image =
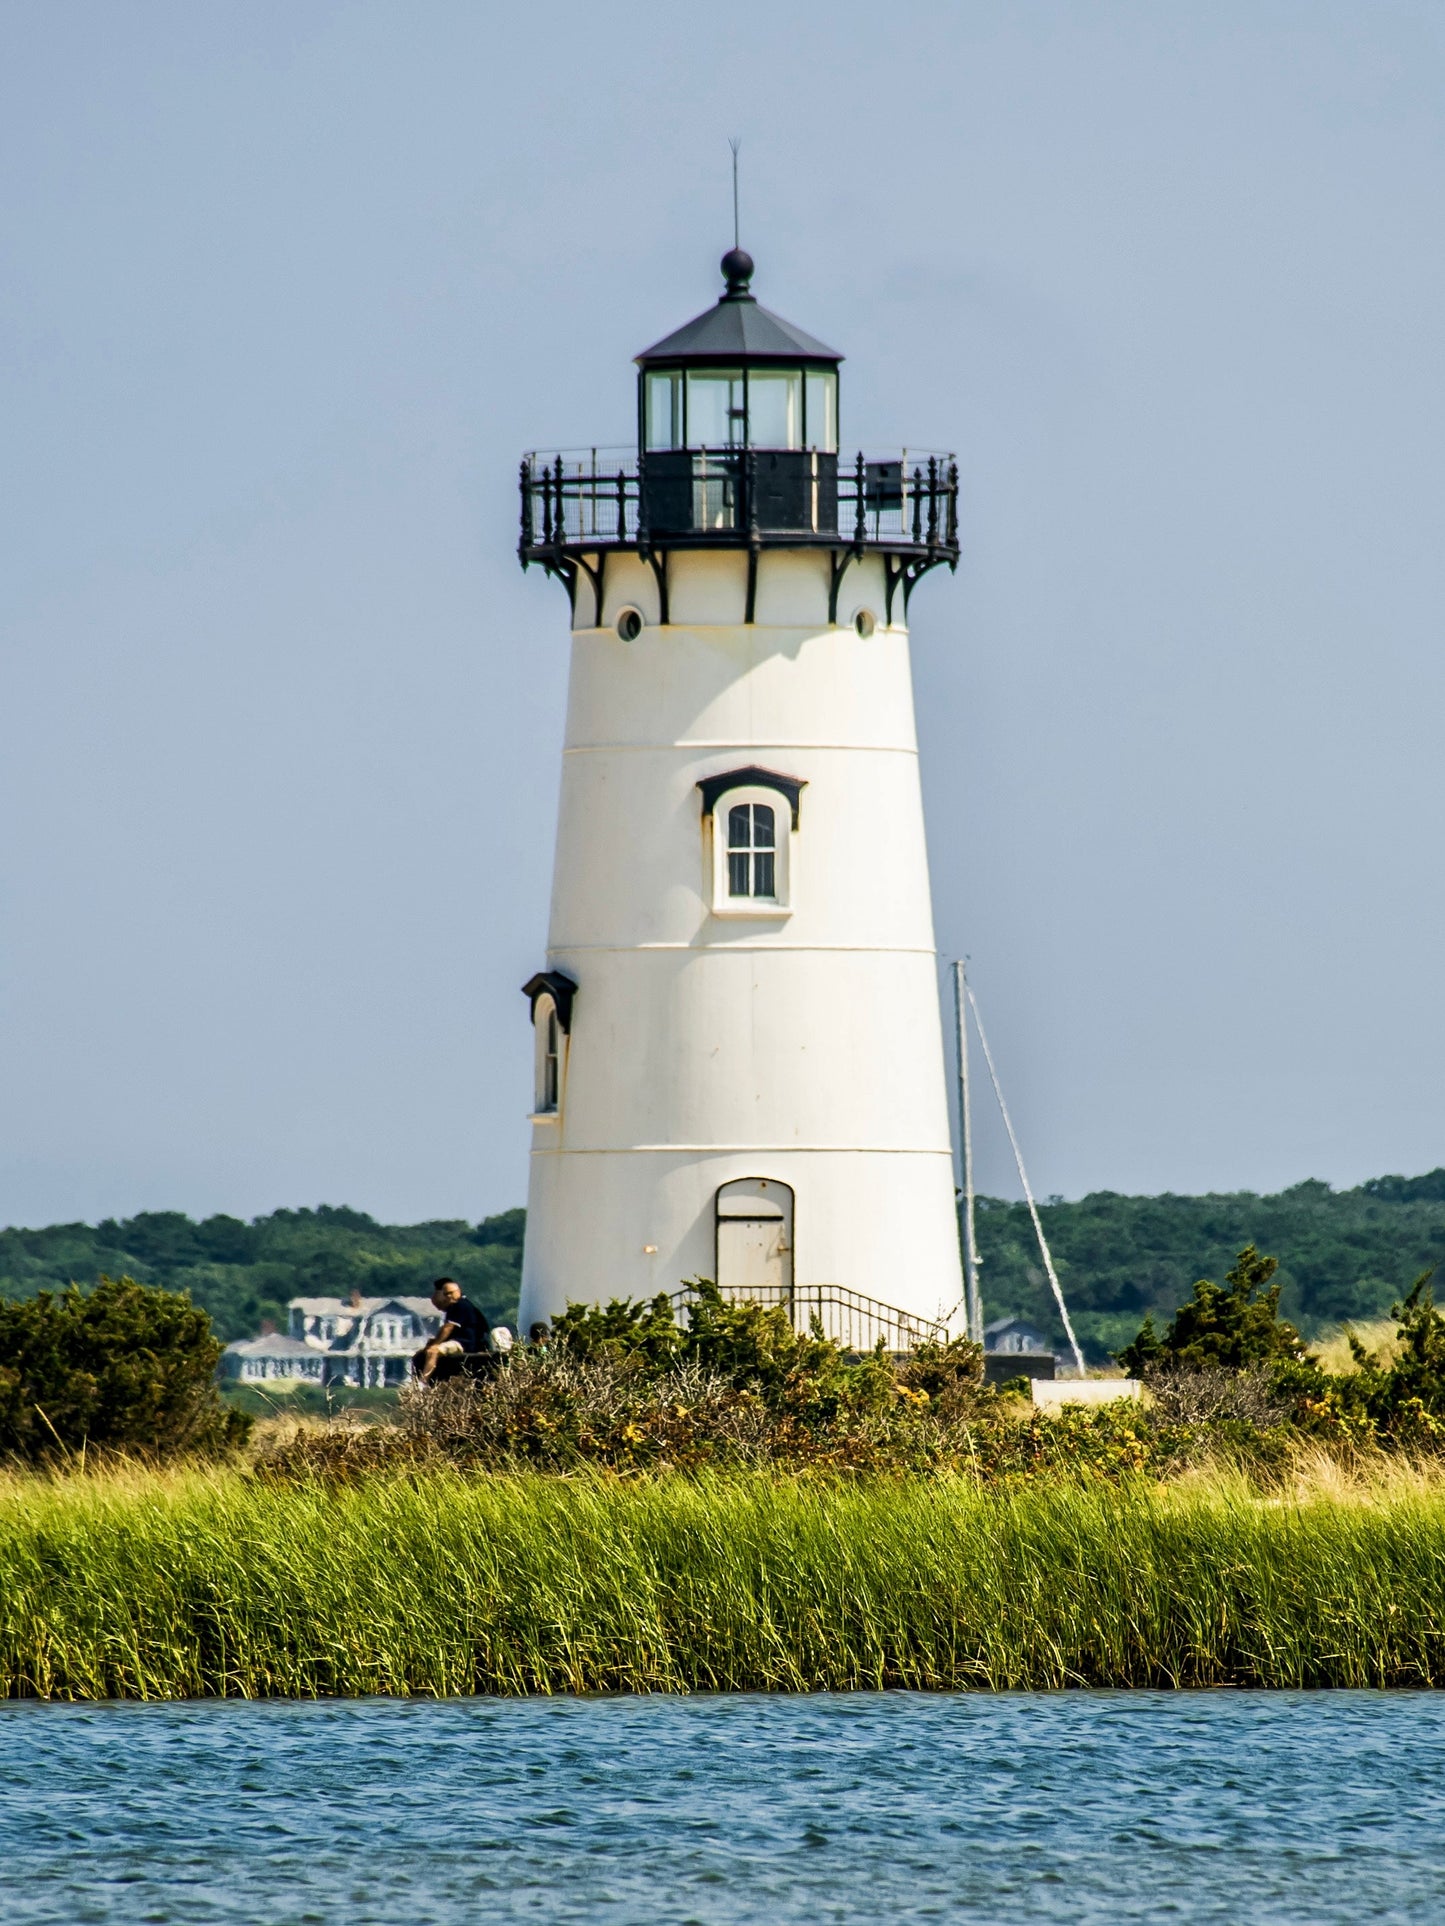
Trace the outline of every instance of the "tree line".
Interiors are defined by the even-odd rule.
[[[129,1219],[0,1231],[0,1297],[21,1298],[76,1282],[88,1285],[104,1274],[189,1293],[193,1303],[207,1312],[221,1342],[253,1336],[268,1317],[285,1330],[288,1300],[294,1296],[425,1295],[438,1274],[453,1275],[493,1322],[514,1322],[519,1289],[524,1211],[516,1208],[473,1224],[463,1220],[438,1220],[405,1226],[383,1224],[359,1210],[325,1205],[315,1209],[281,1210],[247,1221],[221,1214],[195,1221],[179,1211],[145,1212]]]
[[[1319,1180],[1307,1180],[1270,1196],[1247,1192],[1139,1197],[1097,1191],[1073,1203],[1051,1198],[1039,1210],[1074,1324],[1087,1353],[1097,1362],[1133,1341],[1144,1315],[1167,1316],[1188,1296],[1196,1280],[1221,1276],[1246,1244],[1279,1255],[1280,1311],[1310,1340],[1332,1325],[1385,1318],[1422,1271],[1445,1266],[1445,1167],[1417,1177],[1385,1176],[1339,1192]],[[1063,1341],[1026,1205],[985,1197],[977,1217],[985,1319],[1022,1314]]]
[[[1309,1339],[1330,1325],[1385,1317],[1421,1271],[1445,1264],[1445,1171],[1444,1167],[1418,1177],[1385,1176],[1343,1191],[1312,1179],[1270,1196],[1249,1193],[1139,1197],[1099,1191],[1072,1203],[1053,1198],[1040,1207],[1045,1229],[1080,1338],[1096,1363],[1133,1341],[1145,1314],[1169,1315],[1201,1278],[1221,1276],[1248,1244],[1279,1254],[1280,1311]],[[196,1221],[179,1212],[145,1212],[129,1219],[0,1231],[0,1296],[17,1298],[110,1274],[190,1292],[223,1341],[253,1335],[265,1317],[283,1323],[292,1296],[420,1294],[437,1274],[453,1274],[492,1321],[515,1324],[525,1212],[516,1208],[473,1224],[459,1219],[389,1226],[356,1209],[323,1205],[316,1209],[281,1210],[247,1221],[221,1214]],[[1024,1315],[1062,1340],[1025,1205],[985,1197],[979,1200],[978,1227],[986,1318]],[[880,1278],[874,1294],[888,1302],[901,1293]]]

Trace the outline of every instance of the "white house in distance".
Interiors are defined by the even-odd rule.
[[[544,965],[526,984],[536,1036],[531,1166],[520,1319],[523,1332],[575,1301],[651,1296],[700,1274],[732,1294],[819,1310],[834,1336],[894,1330],[904,1312],[914,1334],[954,1315],[963,1295],[907,627],[910,594],[925,572],[958,561],[957,465],[928,451],[843,452],[838,353],[756,303],[751,257],[736,247],[722,261],[726,287],[717,305],[639,356],[637,448],[525,457],[520,558],[561,580],[570,595],[571,664],[549,938]]]
[[[245,1383],[289,1381],[376,1388],[404,1383],[413,1353],[441,1327],[442,1315],[427,1296],[366,1297],[354,1290],[349,1299],[301,1297],[290,1300],[288,1333],[264,1329],[258,1337],[226,1345],[219,1368],[224,1379]]]

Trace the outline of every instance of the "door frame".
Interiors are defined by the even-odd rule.
[[[796,1282],[796,1197],[792,1186],[774,1177],[743,1177],[729,1180],[717,1187],[714,1198],[714,1276],[719,1290],[728,1289],[721,1276],[721,1225],[725,1219],[736,1221],[740,1219],[758,1222],[782,1222],[786,1262],[783,1288],[790,1298]],[[773,1203],[773,1196],[748,1198],[748,1188],[775,1194],[777,1209],[724,1209],[725,1201],[730,1193],[740,1202]]]

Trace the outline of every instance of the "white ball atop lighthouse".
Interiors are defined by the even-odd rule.
[[[946,1318],[963,1295],[907,630],[909,593],[926,571],[958,562],[957,469],[950,456],[903,450],[840,456],[839,354],[758,304],[751,291],[753,260],[737,247],[722,259],[725,290],[716,305],[638,357],[638,447],[528,456],[522,464],[522,564],[540,563],[569,590],[572,650],[550,928],[544,964],[529,981],[537,1063],[520,1323],[525,1331],[574,1302],[646,1297],[707,1276],[729,1295],[782,1303],[854,1344]]]

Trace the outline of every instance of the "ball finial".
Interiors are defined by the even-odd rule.
[[[733,247],[722,257],[721,269],[726,281],[728,296],[746,296],[749,291],[749,284],[754,271],[754,261],[747,252],[739,247]]]

